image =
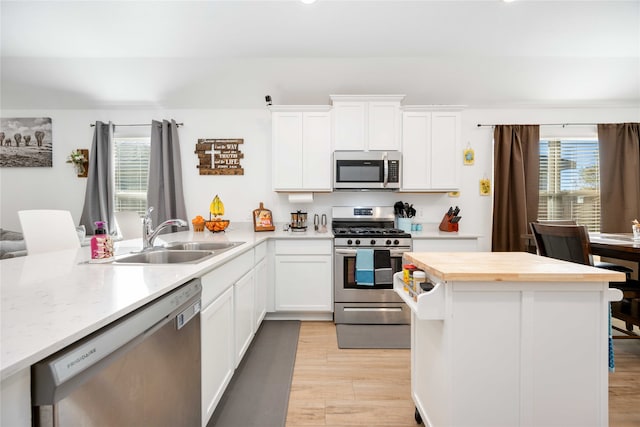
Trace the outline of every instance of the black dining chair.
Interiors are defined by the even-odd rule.
[[[539,255],[553,258],[617,271],[621,271],[616,267],[622,267],[615,264],[606,263],[604,266],[594,265],[590,249],[589,235],[585,226],[573,225],[553,225],[531,222],[531,226]],[[633,325],[640,326],[640,316],[633,311],[633,307],[637,307],[640,296],[640,282],[636,280],[631,280],[627,272],[627,281],[610,283],[610,287],[620,289],[623,293],[623,301],[612,303],[612,315],[624,321],[626,325],[627,331],[616,328],[626,333],[633,330]],[[609,264],[613,268],[608,268]],[[635,335],[632,331],[630,335]]]
[[[587,252],[589,255],[589,263],[586,265],[591,265],[596,267],[625,273],[627,280],[631,279],[632,269],[626,266],[604,261],[594,261],[589,246],[588,232],[585,228],[587,247]],[[537,224],[557,226],[573,225],[577,225],[574,220],[569,219],[567,220],[539,220],[531,224]],[[533,230],[533,225],[530,225],[534,235],[534,239],[539,250],[540,246]],[[550,255],[544,255],[548,256],[554,257]]]

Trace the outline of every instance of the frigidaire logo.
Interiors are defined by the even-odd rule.
[[[75,364],[79,363],[90,356],[92,354],[96,352],[96,348],[95,347],[71,361],[67,364],[67,368],[72,368]]]

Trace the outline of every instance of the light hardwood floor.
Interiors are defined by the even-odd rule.
[[[372,426],[415,427],[414,408],[410,390],[410,350],[342,350],[337,347],[335,327],[332,322],[302,322],[290,396],[286,427],[319,426]],[[614,345],[616,361],[616,372],[610,375],[610,427],[640,426],[640,340],[616,340]]]

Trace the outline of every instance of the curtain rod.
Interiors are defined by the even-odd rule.
[[[541,123],[543,124],[538,124],[538,126],[560,126],[564,127],[569,126],[597,126],[597,124],[595,123]],[[477,127],[494,127],[499,125],[493,124],[477,124]]]
[[[127,127],[130,126],[151,126],[150,122],[146,124],[113,124],[113,126]],[[184,126],[184,123],[176,123],[177,127]],[[90,123],[90,127],[95,127],[95,123],[91,124]]]

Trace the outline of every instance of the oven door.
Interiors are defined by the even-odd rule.
[[[358,286],[355,279],[356,275],[356,249],[344,248],[335,248],[334,271],[334,284],[335,288],[334,297],[335,302],[400,302],[403,300],[394,292],[392,284],[386,285],[362,286]],[[393,274],[402,270],[402,259],[403,253],[408,249],[391,249],[390,254],[391,266]]]

